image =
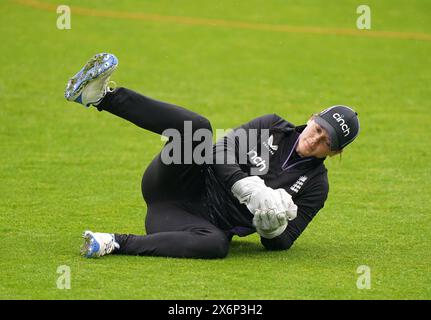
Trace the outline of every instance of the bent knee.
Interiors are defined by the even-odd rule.
[[[212,251],[212,253],[211,258],[216,259],[221,259],[226,257],[228,253],[229,249],[229,243],[228,239],[223,239],[222,241],[218,241],[214,247]]]
[[[203,236],[200,242],[200,245],[197,251],[197,255],[199,258],[210,259],[219,259],[224,258],[227,256],[229,249],[229,241],[225,234],[221,232],[216,231],[216,232],[212,231],[208,232],[207,229],[202,235],[202,231],[197,231]]]

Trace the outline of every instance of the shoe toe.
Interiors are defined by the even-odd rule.
[[[81,254],[85,257],[90,258],[97,257],[97,254],[100,248],[99,244],[94,237],[92,232],[90,231],[86,231],[83,233],[84,243],[81,248]]]

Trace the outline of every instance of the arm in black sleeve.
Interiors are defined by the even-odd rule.
[[[248,166],[239,160],[243,159],[247,159],[247,152],[249,152],[249,141],[248,143],[250,129],[255,129],[258,137],[260,137],[262,129],[269,129],[277,122],[282,119],[276,114],[269,114],[254,119],[249,122],[238,127],[231,131],[225,136],[217,141],[213,149],[214,160],[213,169],[218,180],[223,183],[228,190],[231,190],[232,185],[239,180],[250,175],[248,171]],[[246,144],[240,142],[238,129],[243,129],[246,134]],[[218,163],[218,159],[226,159],[222,163]]]
[[[272,239],[268,239],[261,237],[261,244],[268,250],[285,250],[289,249],[300,235],[305,229],[320,209],[324,207],[324,202],[326,201],[329,189],[327,181],[326,179],[315,184],[308,190],[304,190],[304,193],[297,197],[294,201],[298,208],[297,217],[288,223],[286,230],[280,235]]]

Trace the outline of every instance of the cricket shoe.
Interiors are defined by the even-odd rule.
[[[83,68],[68,81],[65,92],[65,98],[69,101],[73,101],[82,104],[87,107],[91,105],[97,106],[97,105],[103,98],[110,89],[108,86],[110,76],[118,65],[118,60],[114,55],[107,53],[101,53],[96,55],[87,62]]]
[[[111,253],[115,249],[119,249],[120,245],[116,242],[113,234],[105,233],[94,233],[88,230],[83,233],[84,243],[81,248],[81,255],[88,258],[95,258],[103,256]]]

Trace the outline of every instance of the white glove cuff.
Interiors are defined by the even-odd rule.
[[[252,191],[256,189],[257,188],[266,187],[263,179],[258,176],[248,176],[248,177],[241,179],[234,183],[231,189],[231,191],[236,198],[241,202],[239,203],[246,203]]]
[[[293,201],[291,196],[283,189],[278,189],[275,191],[278,191],[280,195],[282,204],[282,211],[285,211],[287,216],[288,220],[292,220],[296,218],[297,214],[297,209],[298,209],[296,205]]]

